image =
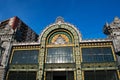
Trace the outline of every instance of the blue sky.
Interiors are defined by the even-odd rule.
[[[66,22],[68,22],[74,25],[79,29],[82,34],[82,38],[85,39],[101,38],[105,38],[106,37],[103,33],[103,27],[106,21],[110,23],[112,20],[113,22],[114,17],[117,16],[120,18],[120,0],[0,0],[0,21],[5,20],[14,16],[17,16],[24,22],[29,26],[38,34],[40,34],[45,27],[52,23],[54,23],[56,18],[59,16],[62,16]]]

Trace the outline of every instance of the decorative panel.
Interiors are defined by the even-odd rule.
[[[72,41],[72,36],[71,38],[70,34],[67,34],[69,33],[58,31],[60,32],[55,32],[55,33],[51,35],[48,41],[49,44],[59,44],[57,43],[61,44],[65,44],[73,42]],[[58,41],[59,41],[59,42],[58,43]]]
[[[87,68],[114,68],[112,67],[117,68],[117,63],[115,62],[98,62],[100,63],[96,62],[95,63],[91,62],[93,63],[87,62],[83,62],[81,65],[83,69],[85,68],[89,69]]]
[[[14,70],[12,69],[17,70],[21,70],[19,69],[26,70],[37,70],[38,69],[38,65],[20,65],[16,64],[18,65],[11,65],[13,64],[9,65],[9,69],[12,70],[10,69]]]
[[[51,42],[54,44],[62,44],[69,43],[69,40],[67,36],[62,34],[57,34],[59,35],[55,35],[53,38]]]
[[[69,69],[70,68],[75,69],[75,63],[46,63],[45,66],[46,69],[50,69],[53,68],[51,69],[56,68],[54,69],[61,68],[68,68]]]

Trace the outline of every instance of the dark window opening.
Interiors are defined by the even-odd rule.
[[[119,80],[117,75],[116,71],[109,71],[105,70],[107,71],[85,71],[84,74],[84,79],[87,80]]]
[[[72,71],[50,71],[46,72],[46,80],[74,80],[74,72]]]
[[[53,76],[53,80],[66,80],[66,76]]]
[[[37,76],[36,72],[27,71],[29,72],[23,71],[17,71],[19,72],[15,71],[11,71],[10,73],[9,71],[8,78],[7,80],[36,80],[36,74]]]

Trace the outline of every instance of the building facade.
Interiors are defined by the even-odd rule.
[[[62,17],[58,17],[54,23],[46,27],[43,31],[39,36],[31,29],[26,25],[17,17],[14,17],[0,23],[0,30],[3,31],[0,35],[1,36],[0,45],[0,53],[1,51],[0,58],[1,62],[0,69],[0,79],[3,80],[120,80],[120,71],[119,67],[120,57],[119,58],[120,52],[120,44],[119,46],[120,40],[119,35],[120,19],[116,17],[113,22],[109,24],[107,23],[105,24],[103,32],[108,35],[108,37],[104,39],[90,40],[83,40],[81,34],[77,28],[73,25],[69,23],[66,23]],[[6,33],[4,32],[9,31]]]

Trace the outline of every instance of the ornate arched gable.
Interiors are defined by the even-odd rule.
[[[56,44],[71,43],[79,43],[81,40],[81,35],[75,26],[71,24],[64,22],[63,18],[61,17],[59,17],[57,18],[55,23],[50,25],[45,29],[44,30],[41,34],[39,38],[39,40],[41,44],[41,45],[48,44]]]

